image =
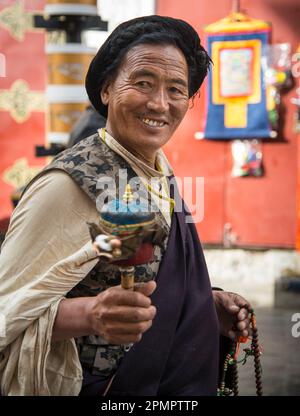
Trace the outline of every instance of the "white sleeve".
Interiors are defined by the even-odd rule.
[[[41,177],[27,190],[13,214],[7,235],[0,254],[0,313],[5,322],[5,333],[0,339],[0,378],[2,391],[6,394],[50,394],[54,391],[58,394],[68,391],[75,394],[80,386],[81,369],[73,339],[51,346],[52,327],[59,302],[71,288],[75,286],[98,262],[97,254],[92,245],[86,223],[97,220],[97,211],[92,202],[66,173],[55,172]],[[75,384],[68,383],[73,373]],[[59,372],[59,379],[53,380]],[[71,360],[74,365],[66,365]],[[53,382],[48,384],[49,376]],[[54,367],[55,371],[50,370]]]

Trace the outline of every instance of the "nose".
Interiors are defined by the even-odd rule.
[[[147,103],[147,108],[156,112],[160,113],[164,113],[169,110],[169,104],[168,95],[165,89],[164,88],[160,88],[154,91],[153,91]]]

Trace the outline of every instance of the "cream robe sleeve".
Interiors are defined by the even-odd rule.
[[[82,371],[74,339],[51,344],[52,329],[59,303],[68,291],[78,283],[94,267],[98,260],[91,244],[86,221],[97,221],[97,212],[93,203],[65,172],[55,171],[47,173],[35,181],[26,192],[13,214],[7,235],[1,249],[0,260],[0,314],[2,326],[0,333],[0,388],[3,395],[78,395],[82,381]]]

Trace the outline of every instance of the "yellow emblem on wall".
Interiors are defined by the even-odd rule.
[[[212,93],[212,100],[214,104],[224,104],[224,124],[226,128],[245,128],[247,125],[247,110],[248,104],[259,103],[261,99],[261,78],[260,71],[261,41],[254,39],[251,40],[227,41],[214,42],[212,46],[212,57],[215,67],[213,72]]]
[[[24,6],[22,1],[16,1],[13,5],[5,8],[0,11],[0,25],[9,31],[9,32],[15,39],[19,41],[23,41],[26,30],[33,28],[33,14],[24,10]]]
[[[11,167],[6,169],[3,173],[2,178],[4,182],[16,188],[19,188],[26,185],[31,179],[43,169],[43,166],[29,166],[28,161],[25,157],[20,159],[17,159]]]
[[[31,112],[35,111],[44,112],[46,109],[46,101],[45,94],[41,92],[30,91],[29,86],[24,80],[16,80],[12,85],[9,90],[0,90],[0,111],[9,111],[11,116],[16,122],[21,123],[27,120],[30,116]]]

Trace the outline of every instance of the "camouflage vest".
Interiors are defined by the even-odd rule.
[[[106,177],[114,179],[116,183],[116,195],[120,191],[118,187],[120,168],[127,171],[128,180],[138,176],[124,159],[114,152],[102,141],[97,133],[58,155],[38,176],[50,170],[60,169],[68,173],[81,189],[95,202],[97,209],[101,208],[97,203],[104,189],[98,189],[97,184],[99,177]],[[110,345],[100,336],[94,335],[75,338],[81,363],[92,374],[108,378],[116,371],[126,351],[126,347],[117,345]],[[67,297],[95,296],[109,287],[120,284],[120,275],[118,267],[112,264],[99,262],[91,272],[67,294]],[[151,263],[135,266],[135,282],[144,282],[155,279],[163,256],[166,249],[167,240],[166,238],[163,249],[155,245],[154,259]],[[160,211],[156,209],[157,214],[160,225],[169,233],[169,227]],[[145,188],[141,191],[144,196],[149,197],[147,190]]]

